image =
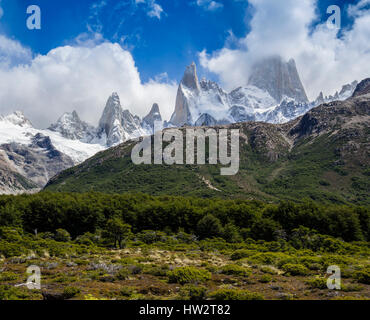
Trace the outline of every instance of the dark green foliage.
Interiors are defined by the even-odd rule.
[[[168,272],[169,282],[172,283],[186,284],[187,283],[197,283],[206,281],[210,279],[211,277],[211,273],[205,270],[200,269],[193,267],[179,267],[181,268],[176,268],[175,270]]]
[[[105,228],[107,235],[108,238],[113,239],[115,249],[119,244],[119,248],[122,248],[122,242],[130,237],[131,233],[131,226],[127,224],[126,224],[118,217],[114,217],[108,220]]]
[[[288,263],[282,266],[282,270],[284,270],[287,275],[297,276],[298,275],[307,275],[309,272],[309,270],[304,266],[300,264],[296,264]]]
[[[206,299],[207,292],[207,288],[206,288],[202,286],[191,285],[187,285],[183,287],[180,292],[180,296],[182,300],[201,301]]]
[[[355,278],[359,281],[358,282],[365,284],[370,284],[370,267],[368,267],[364,269],[356,272],[355,274]]]
[[[215,291],[210,294],[210,298],[214,300],[221,300],[219,301],[226,300],[264,300],[264,297],[260,294],[251,292],[247,290],[231,289],[222,289]]]
[[[71,240],[71,236],[70,236],[69,232],[63,229],[57,229],[55,233],[55,235],[54,239],[57,241],[63,242],[67,242]]]
[[[327,282],[327,278],[317,277],[306,281],[305,283],[310,287],[308,288],[315,289],[328,289]]]
[[[224,231],[222,227],[221,223],[219,219],[210,214],[208,214],[199,221],[197,225],[197,234],[201,239],[217,237],[223,236],[222,235]]]
[[[220,271],[222,272],[220,273],[227,275],[231,275],[247,277],[251,274],[251,271],[241,266],[233,264],[229,264],[222,267]]]
[[[69,286],[71,287],[66,287],[63,292],[63,295],[64,299],[70,299],[76,296],[80,293],[80,289],[75,287]]]
[[[5,222],[0,228],[0,246],[5,253],[18,250],[10,246],[4,247],[1,241],[8,238],[10,242],[20,241],[24,231],[33,234],[37,228],[39,237],[46,240],[55,239],[63,242],[69,239],[67,231],[77,243],[88,245],[104,242],[113,244],[121,241],[121,245],[131,239],[130,226],[135,240],[148,244],[171,240],[177,242],[190,243],[196,239],[195,235],[201,239],[212,238],[222,238],[231,243],[251,239],[277,242],[275,250],[280,250],[285,241],[291,241],[297,249],[304,248],[314,250],[321,248],[335,252],[344,247],[343,241],[368,241],[370,233],[370,212],[368,207],[333,205],[320,205],[311,201],[300,204],[285,202],[278,204],[265,204],[259,201],[188,198],[166,196],[156,197],[140,194],[111,195],[96,193],[79,194],[45,193],[32,195],[10,196],[0,196],[0,220]],[[100,237],[101,232],[105,239]]]

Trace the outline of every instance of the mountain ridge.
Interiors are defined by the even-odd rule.
[[[45,190],[76,192],[92,191],[115,192],[141,192],[157,195],[193,195],[205,197],[249,198],[275,202],[283,199],[290,200],[300,200],[307,198],[324,202],[369,204],[368,189],[368,174],[370,147],[369,137],[370,117],[370,94],[351,97],[344,101],[337,101],[323,104],[310,110],[304,115],[284,124],[272,124],[260,122],[245,122],[212,126],[216,130],[223,128],[240,130],[240,147],[241,153],[240,170],[238,174],[230,177],[219,176],[219,166],[190,166],[132,165],[130,151],[138,140],[131,140],[108,150],[99,153],[78,166],[67,170],[50,180]]]

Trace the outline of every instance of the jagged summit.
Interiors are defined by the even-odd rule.
[[[200,88],[199,86],[199,82],[197,74],[196,65],[193,61],[192,64],[186,67],[186,69],[183,77],[181,83],[184,86],[192,90],[199,92]]]
[[[48,129],[55,132],[59,132],[65,138],[73,140],[90,141],[95,134],[94,129],[92,126],[81,120],[77,112],[73,111],[72,113],[65,113],[58,119],[56,123],[51,125]]]
[[[249,120],[267,121],[276,123],[290,120],[289,115],[301,114],[309,109],[307,96],[301,82],[293,59],[286,63],[279,57],[272,57],[260,61],[255,65],[247,86],[238,88],[228,93],[215,82],[203,79],[199,82],[196,67],[194,63],[187,67],[178,89],[174,113],[171,118],[170,123],[174,126],[180,127],[184,125],[198,125],[202,123],[213,123],[224,124]],[[284,106],[277,112],[273,113],[271,108],[276,108],[285,101]],[[289,107],[295,110],[285,110]],[[293,101],[293,105],[287,103]]]
[[[369,94],[370,92],[370,78],[367,78],[362,81],[357,85],[355,90],[354,91],[352,96],[355,97],[366,94]]]
[[[4,117],[1,117],[0,120],[7,121],[15,125],[23,127],[32,127],[32,125],[31,121],[27,119],[27,118],[22,111],[16,111],[11,114]]]
[[[292,99],[300,103],[308,103],[308,99],[306,93],[299,76],[294,59],[290,59],[288,62],[284,62],[280,56],[275,56],[271,57],[265,58],[257,62],[252,68],[252,72],[248,81],[248,85],[253,85],[268,92],[279,104],[285,99]]]
[[[98,133],[99,140],[103,139],[106,143],[105,144],[109,147],[116,145],[123,142],[132,137],[137,137],[145,134],[144,130],[141,127],[141,121],[139,117],[132,115],[129,110],[123,110],[121,105],[119,95],[114,91],[110,97],[109,97],[105,107],[101,118],[99,122]]]
[[[143,118],[142,125],[143,129],[147,130],[150,133],[154,133],[154,126],[156,121],[161,122],[162,122],[162,117],[160,113],[159,107],[157,103],[154,103],[148,115]]]

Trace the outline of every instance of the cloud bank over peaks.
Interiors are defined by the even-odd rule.
[[[370,25],[370,16],[368,8],[369,0],[362,0],[357,5],[348,7],[348,11],[354,18],[354,23],[352,29],[343,31],[339,39],[337,30],[328,28],[326,23],[320,24],[312,29],[312,24],[318,19],[316,1],[312,0],[303,0],[299,1],[291,0],[282,1],[266,0],[249,0],[254,9],[254,14],[250,24],[251,31],[245,37],[238,40],[236,49],[226,46],[220,50],[208,53],[205,50],[199,53],[201,65],[209,71],[216,74],[225,88],[230,89],[247,84],[251,67],[257,60],[267,56],[280,55],[286,60],[294,58],[303,83],[310,99],[315,99],[320,91],[333,93],[344,84],[370,76],[370,43],[369,39]]]
[[[8,51],[6,59],[1,59],[0,74],[0,114],[7,114],[17,110],[22,110],[35,125],[41,127],[46,127],[56,120],[62,113],[76,110],[84,120],[96,125],[107,99],[114,90],[119,93],[123,107],[140,116],[146,115],[154,102],[158,103],[163,116],[168,119],[172,113],[178,84],[170,82],[162,77],[143,83],[131,53],[115,43],[104,42],[97,45],[65,46],[54,49],[45,55],[39,55],[33,58],[30,52],[18,43],[0,35],[0,50],[3,43],[12,45]],[[19,58],[27,57],[30,63],[13,65],[8,62]]]

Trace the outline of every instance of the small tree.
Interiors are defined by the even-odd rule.
[[[220,220],[211,214],[208,214],[199,221],[197,225],[197,233],[201,239],[219,237],[223,235],[223,228],[221,224]]]
[[[117,217],[108,220],[107,223],[107,231],[109,235],[114,241],[114,246],[116,249],[118,243],[120,249],[122,249],[122,244],[123,240],[127,239],[131,234],[131,226],[127,224],[125,224],[122,220]]]
[[[71,237],[68,231],[64,229],[57,229],[55,233],[55,237],[53,238],[57,241],[62,242],[67,242],[71,240]]]

